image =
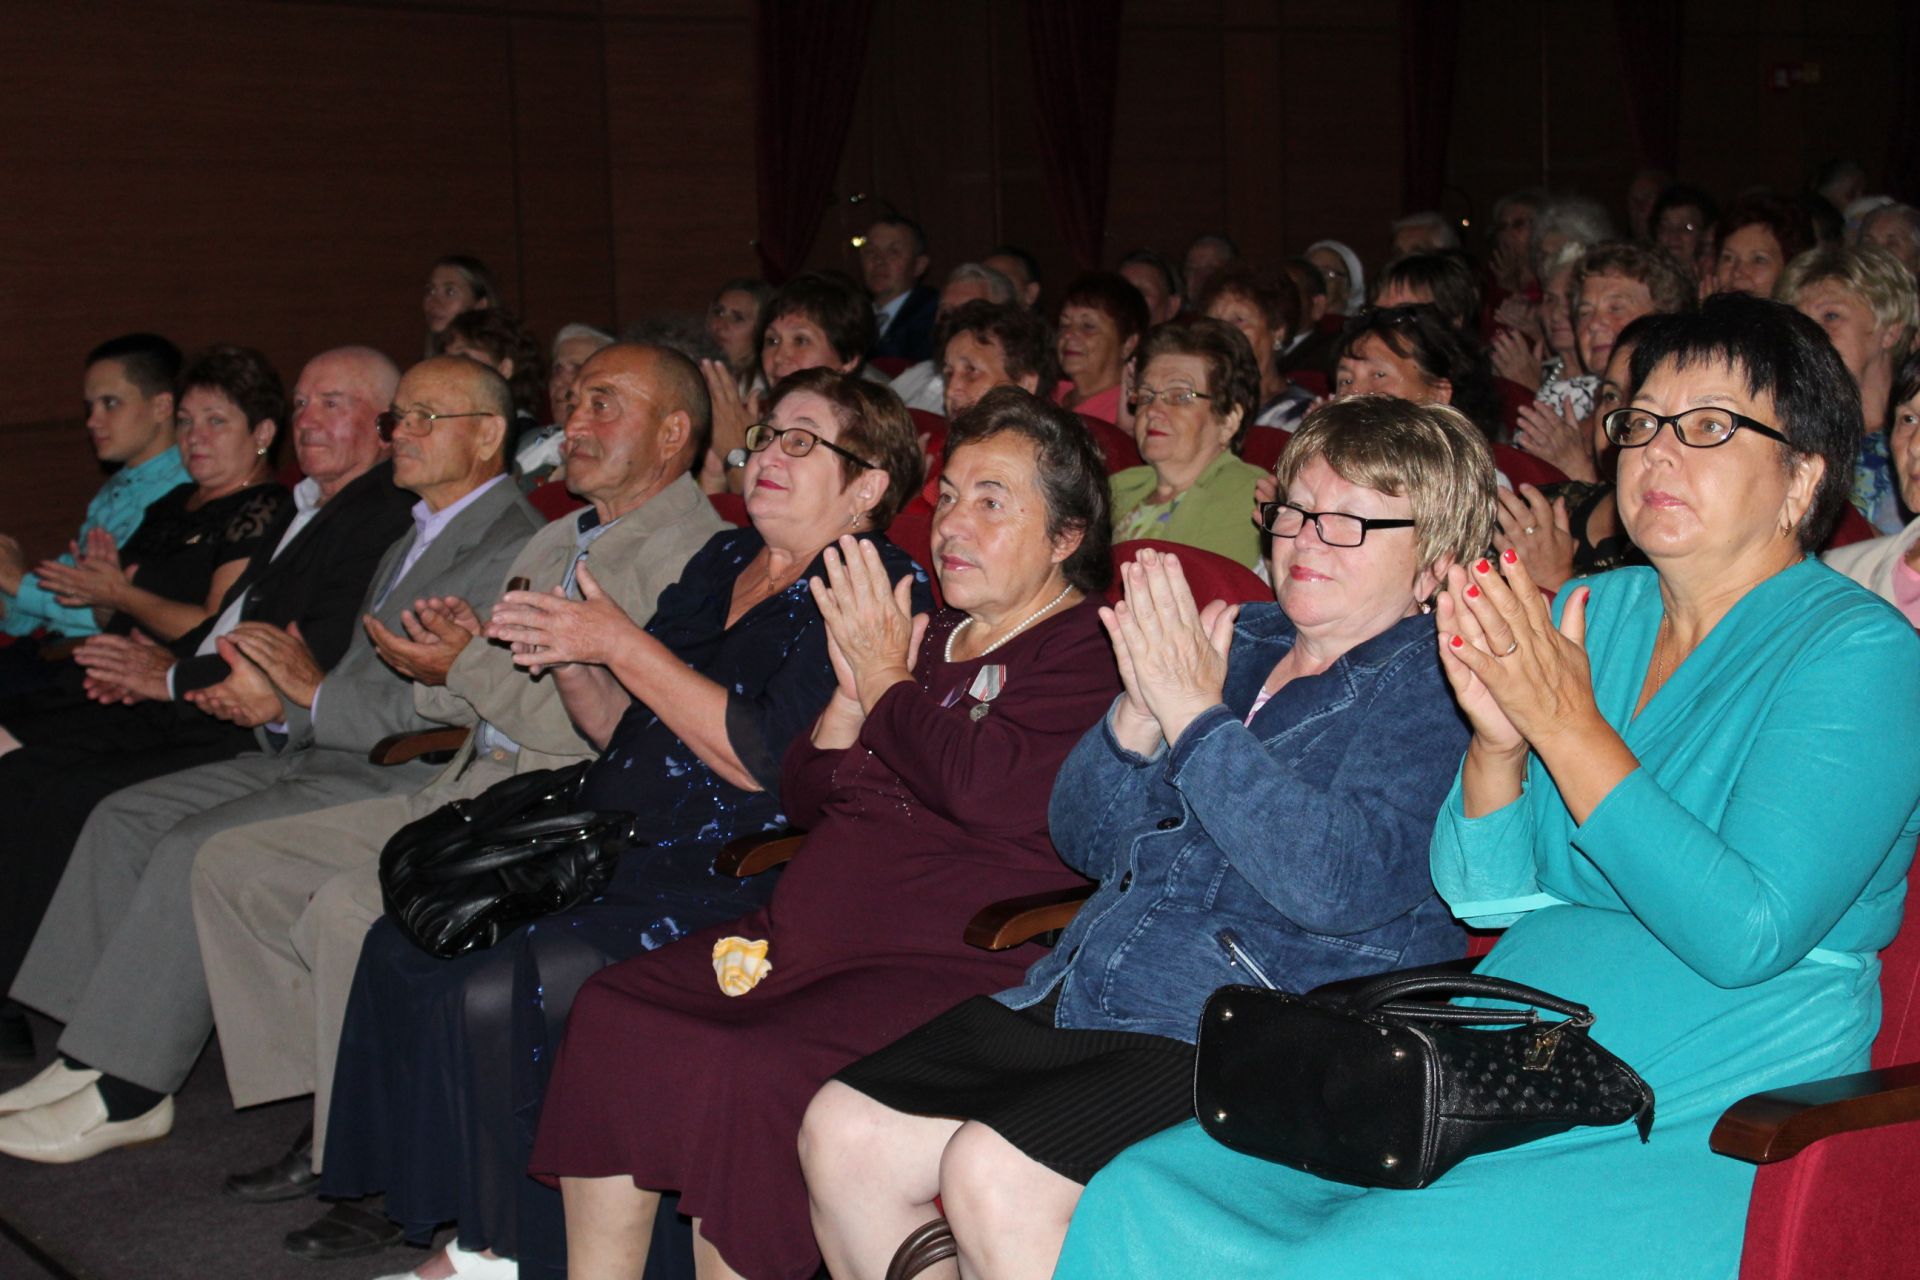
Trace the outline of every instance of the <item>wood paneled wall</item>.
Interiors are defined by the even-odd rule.
[[[719,279],[755,270],[751,0],[32,0],[8,6],[0,84],[0,526],[49,549],[64,539],[96,476],[75,423],[81,353],[101,338],[133,328],[157,328],[186,347],[232,339],[264,348],[290,381],[313,351],[344,341],[369,341],[404,362],[422,348],[418,295],[429,261],[444,251],[477,252],[499,271],[509,299],[542,334],[571,319],[621,326],[652,310],[699,308]],[[1144,244],[1175,253],[1200,229],[1226,228],[1252,256],[1269,260],[1331,234],[1377,259],[1400,195],[1399,4],[1394,0],[1126,0],[1109,228],[1112,256]],[[813,262],[852,267],[848,241],[872,216],[860,193],[915,211],[932,237],[937,273],[1006,239],[1038,252],[1057,287],[1069,272],[1035,141],[1024,0],[876,0],[867,75],[844,152]],[[1684,175],[1726,193],[1749,181],[1796,184],[1820,157],[1853,153],[1877,170],[1895,94],[1897,0],[1689,0],[1682,160]],[[1500,191],[1544,181],[1618,201],[1635,166],[1608,0],[1472,0],[1465,8],[1450,159],[1450,207],[1479,217]],[[1780,93],[1766,87],[1773,65],[1818,63],[1820,82]]]

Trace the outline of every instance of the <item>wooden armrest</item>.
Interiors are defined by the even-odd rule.
[[[978,911],[966,927],[964,939],[967,944],[990,951],[1006,950],[1031,940],[1041,934],[1064,928],[1070,923],[1095,886],[1090,885],[1007,899],[992,903]]]
[[[1920,1120],[1920,1062],[1845,1075],[1750,1095],[1733,1104],[1721,1116],[1709,1138],[1714,1152],[1760,1165],[1789,1158],[1816,1141],[1834,1135]]]
[[[718,874],[744,878],[758,874],[788,862],[806,838],[798,834],[771,832],[740,837],[727,843],[716,858],[715,870]]]
[[[376,743],[369,753],[369,763],[385,766],[401,764],[426,756],[457,751],[464,744],[471,730],[463,727],[448,728],[390,735]]]

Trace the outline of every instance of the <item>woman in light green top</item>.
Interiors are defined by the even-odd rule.
[[[1261,560],[1259,532],[1250,521],[1256,483],[1265,473],[1235,456],[1256,411],[1260,385],[1259,367],[1243,333],[1222,321],[1206,318],[1165,324],[1151,331],[1141,347],[1139,379],[1130,397],[1135,438],[1145,465],[1124,470],[1111,477],[1115,541],[1158,539],[1200,547],[1254,568]]]

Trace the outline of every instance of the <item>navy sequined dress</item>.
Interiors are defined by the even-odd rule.
[[[384,919],[369,932],[354,981],[341,1041],[325,1151],[322,1195],[353,1197],[385,1191],[385,1211],[421,1243],[443,1222],[458,1221],[461,1245],[522,1259],[524,1276],[534,1274],[541,1259],[565,1265],[559,1195],[524,1174],[553,1055],[578,988],[599,969],[763,905],[772,892],[773,874],[742,880],[714,873],[719,847],[737,836],[785,826],[779,792],[782,753],[795,737],[808,730],[835,688],[823,628],[805,579],[825,572],[817,560],[796,583],[726,626],[735,580],[764,544],[752,528],[717,534],[662,596],[647,630],[692,667],[729,691],[726,726],[730,746],[763,790],[747,791],[720,778],[642,702],[629,707],[582,786],[585,806],[646,814],[652,847],[625,856],[604,896],[571,913],[538,921],[488,949],[445,962],[417,949]],[[925,577],[903,552],[876,539],[892,578],[913,574],[916,610],[932,609]]]

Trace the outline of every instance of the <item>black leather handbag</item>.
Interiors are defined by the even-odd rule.
[[[1467,1157],[1531,1142],[1578,1126],[1636,1121],[1642,1142],[1649,1138],[1654,1114],[1653,1091],[1633,1070],[1590,1037],[1594,1016],[1587,1008],[1520,984],[1474,974],[1427,969],[1393,972],[1300,995],[1245,985],[1216,990],[1203,1011],[1198,1039],[1194,1093],[1197,1118],[1208,1133],[1228,1147],[1335,1181],[1367,1187],[1413,1189],[1427,1186]],[[1528,1006],[1521,1010],[1447,1004],[1455,997],[1477,997]],[[1541,1009],[1565,1016],[1544,1021]]]
[[[409,939],[429,953],[446,959],[490,945],[522,922],[565,911],[598,894],[607,884],[622,852],[646,844],[635,835],[636,815],[581,810],[577,799],[588,764],[566,768],[531,771],[500,781],[471,799],[455,801],[401,828],[382,849],[379,872],[386,912]]]

